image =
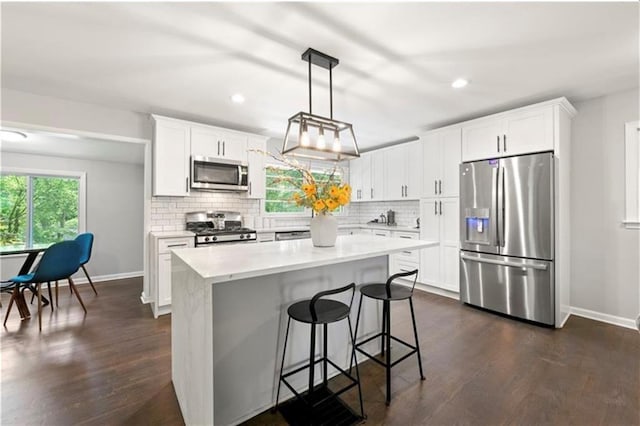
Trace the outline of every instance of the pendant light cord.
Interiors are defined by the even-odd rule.
[[[311,70],[311,59],[309,56],[308,65],[308,75],[309,95],[309,113],[312,114],[312,89]]]
[[[329,75],[330,95],[330,119],[333,119],[333,112],[332,93],[332,67],[330,64],[329,71]]]

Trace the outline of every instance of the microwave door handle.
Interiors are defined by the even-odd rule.
[[[243,175],[242,170],[242,166],[240,165],[238,165],[238,185],[242,185],[242,177]]]

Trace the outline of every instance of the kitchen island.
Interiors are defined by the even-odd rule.
[[[221,245],[203,248],[176,249],[172,253],[172,379],[179,404],[186,424],[211,425],[235,425],[269,408],[274,404],[287,317],[286,308],[296,301],[310,298],[319,291],[340,287],[350,283],[385,282],[388,274],[388,255],[396,252],[426,248],[437,243],[427,241],[359,235],[339,237],[334,248],[314,248],[310,239],[256,244]],[[309,325],[292,322],[285,361],[285,370],[304,364],[309,355]],[[341,367],[348,367],[350,348],[347,323],[339,323],[329,328],[329,356]],[[362,338],[375,333],[381,324],[380,310],[371,302],[364,304],[358,336]],[[305,388],[308,371],[292,377],[292,384],[299,389]],[[291,395],[283,386],[281,400],[287,399]],[[358,302],[359,293],[355,294],[354,307]],[[352,321],[357,313],[352,309]]]

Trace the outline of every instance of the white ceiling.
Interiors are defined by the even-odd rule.
[[[2,127],[7,130],[17,130],[27,135],[27,139],[18,141],[0,140],[0,153],[8,152],[62,157],[69,158],[139,164],[144,164],[144,144],[122,142],[46,132]]]
[[[341,59],[334,73],[334,117],[352,124],[363,149],[419,134],[421,130],[561,95],[577,101],[638,86],[639,45],[638,2],[624,3],[241,3],[3,3],[2,7],[2,87],[142,112],[152,112],[276,136],[283,135],[288,117],[307,108],[307,68],[299,56],[309,46]],[[327,71],[314,67],[314,113],[327,114]],[[453,90],[449,84],[457,77],[467,77],[472,83],[463,90]],[[239,91],[248,99],[243,105],[231,104],[229,97]]]

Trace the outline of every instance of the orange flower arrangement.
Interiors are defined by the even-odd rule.
[[[317,214],[324,214],[334,211],[340,207],[348,204],[351,198],[351,188],[348,184],[341,182],[340,176],[337,173],[338,168],[337,164],[329,171],[319,177],[313,175],[309,169],[301,164],[296,160],[281,156],[276,156],[271,153],[260,151],[263,153],[277,160],[298,171],[302,176],[302,183],[297,179],[290,177],[282,177],[281,179],[289,182],[294,186],[299,188],[300,192],[294,193],[291,200],[298,206],[303,206],[311,209]]]

